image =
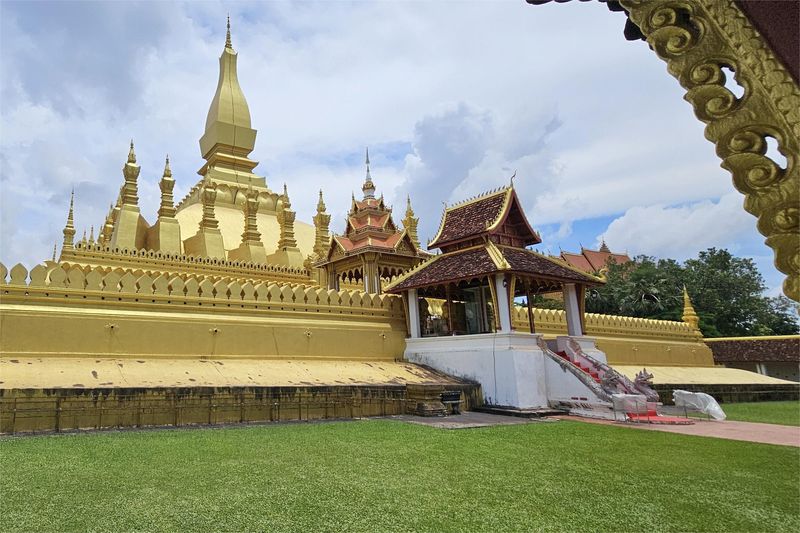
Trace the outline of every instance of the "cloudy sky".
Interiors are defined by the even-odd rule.
[[[231,15],[234,48],[239,52],[239,76],[258,136],[252,157],[273,190],[286,183],[299,219],[311,222],[318,188],[323,188],[335,231],[342,231],[351,191],[361,192],[364,147],[369,145],[374,181],[401,218],[408,193],[420,218],[423,241],[435,231],[444,202],[452,202],[507,183],[512,173],[531,222],[543,235],[542,251],[577,250],[582,245],[595,248],[603,236],[612,250],[684,259],[714,245],[755,260],[775,294],[782,280],[751,216],[742,210],[742,196],[735,191],[676,81],[645,44],[623,39],[624,16],[596,2],[531,6],[519,0],[504,2],[361,2],[43,3],[0,2],[0,258],[6,264],[33,264],[51,256],[53,244],[61,242],[70,188],[75,187],[77,229],[100,224],[119,188],[129,140],[133,137],[142,171],[139,185],[141,210],[152,223],[159,202],[158,186],[165,154],[170,155],[178,199],[196,182],[202,161],[198,144],[218,78],[218,58],[224,44],[226,13]]]

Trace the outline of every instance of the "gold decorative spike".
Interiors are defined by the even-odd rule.
[[[364,194],[364,199],[374,199],[375,187],[371,177],[370,170],[370,164],[368,148],[367,146],[366,151],[366,156],[365,160],[366,170],[366,174],[365,181],[362,187],[362,190]]]
[[[228,13],[227,19],[227,23],[226,40],[225,47],[232,50],[233,49],[231,39],[230,15]]]
[[[74,249],[74,237],[76,232],[74,225],[74,189],[73,187],[70,198],[70,203],[66,226],[63,231],[64,238],[62,248],[62,250],[70,250]]]
[[[291,204],[288,192],[286,183],[284,183],[283,186],[283,193],[281,198],[283,203],[283,208],[287,209],[291,208]]]
[[[290,210],[291,205],[288,194],[286,184],[284,184],[284,192],[282,198],[282,207],[278,212],[277,218],[280,226],[280,237],[278,243],[278,249],[281,250],[287,248],[296,248],[297,246],[294,234],[294,224],[296,213]]]
[[[56,260],[57,249],[57,245],[55,242],[54,244],[52,256],[52,261],[55,262]]]
[[[406,230],[415,247],[419,250],[421,247],[418,235],[418,225],[419,219],[416,217],[412,207],[409,194],[407,197],[407,206],[404,219],[402,220],[403,226]]]
[[[138,207],[138,186],[137,181],[141,168],[136,163],[136,158],[133,141],[131,141],[130,148],[127,161],[123,168],[124,182],[121,194],[122,205],[125,205]]]
[[[683,291],[684,305],[682,319],[685,323],[689,324],[691,328],[695,330],[699,330],[699,318],[694,309],[687,290],[686,286],[684,284]]]
[[[314,255],[318,258],[322,258],[327,254],[330,241],[329,225],[332,216],[326,213],[326,206],[324,202],[322,190],[319,193],[319,198],[317,206],[317,213],[313,218],[315,229],[315,244],[313,250]]]
[[[94,245],[95,241],[94,236],[94,225],[90,226],[90,234],[88,242],[89,245]]]
[[[766,238],[766,244],[774,250],[776,268],[787,275],[783,288],[785,295],[800,302],[800,157],[800,87],[734,0],[694,0],[690,2],[675,2],[671,0],[619,0],[631,20],[640,30],[653,51],[667,63],[668,70],[686,90],[685,99],[693,105],[696,116],[706,124],[705,137],[715,144],[723,167],[731,172],[735,187],[745,195],[744,209],[758,218],[757,228]],[[787,159],[784,166],[766,154],[768,137],[776,140],[779,152]],[[726,70],[734,72],[734,81],[745,89],[739,98],[726,87]]]
[[[172,172],[170,166],[169,157],[167,154],[163,175],[159,185],[161,193],[161,202],[158,214],[159,218],[174,218],[176,211],[174,204],[173,191],[175,185],[175,181],[172,177]]]
[[[129,152],[127,162],[130,163],[136,163],[136,156],[134,148],[134,144],[133,139],[131,139],[130,144]]]

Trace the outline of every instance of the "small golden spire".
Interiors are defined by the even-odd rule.
[[[326,209],[326,206],[323,199],[323,192],[321,188],[319,192],[319,197],[317,207],[317,213],[324,213]]]
[[[88,242],[90,245],[94,244],[95,239],[94,236],[94,229],[93,224],[90,228],[90,234]]]
[[[74,218],[73,214],[74,202],[74,187],[72,188],[70,199],[70,205],[66,225],[62,232],[64,236],[62,250],[70,250],[74,248],[74,238],[76,231],[74,227]]]
[[[168,154],[166,155],[165,166],[163,176],[164,177],[172,177],[172,174],[170,166],[169,156]]]
[[[232,49],[231,35],[230,26],[230,16],[228,13],[227,20],[227,25],[226,42],[225,47],[231,49]]]
[[[136,163],[136,155],[134,149],[134,143],[132,138],[130,142],[130,147],[127,162],[130,163]]]
[[[52,258],[52,261],[55,262],[56,260],[57,247],[57,243],[54,243]]]
[[[364,192],[364,199],[370,199],[374,198],[375,188],[374,184],[371,177],[370,168],[370,163],[368,147],[366,149],[366,156],[365,160],[366,170],[366,176],[365,181],[362,187],[362,191]]]
[[[694,309],[686,287],[684,284],[683,291],[684,305],[682,319],[685,323],[689,324],[692,329],[697,330],[699,329],[699,318]]]

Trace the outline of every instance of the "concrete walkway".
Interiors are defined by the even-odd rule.
[[[780,445],[800,447],[800,427],[761,423],[734,421],[708,421],[694,419],[695,425],[665,425],[625,423],[560,415],[559,419],[570,420],[592,423],[620,426],[636,429],[665,432],[707,437],[713,437],[734,440]]]

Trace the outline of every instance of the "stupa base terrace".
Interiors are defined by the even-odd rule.
[[[493,396],[471,376],[440,371],[402,359],[415,340],[408,338],[408,323],[401,296],[330,290],[311,285],[249,281],[219,277],[196,283],[191,276],[159,276],[93,267],[52,264],[35,267],[30,273],[19,264],[9,272],[0,264],[0,432],[8,433],[92,428],[231,423],[375,416],[405,413],[442,414],[441,392],[460,391],[461,409],[477,408]],[[704,389],[723,382],[727,386],[751,386],[796,394],[797,385],[744,371],[714,367],[708,347],[685,323],[585,314],[586,332],[623,374],[646,365],[655,375],[656,388],[662,375],[683,382],[693,374],[704,377],[693,384]],[[525,308],[516,308],[513,315],[514,332],[489,334],[539,339],[557,349],[557,337],[565,335],[567,327],[564,311],[532,309],[537,335],[528,335],[530,319]]]

